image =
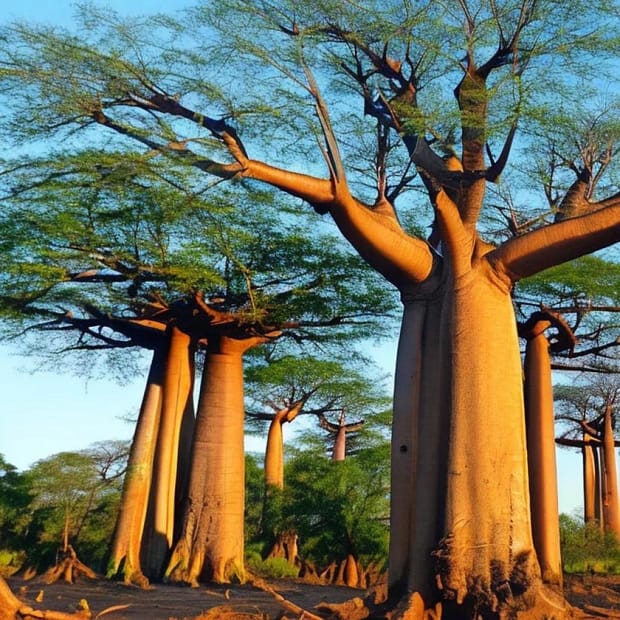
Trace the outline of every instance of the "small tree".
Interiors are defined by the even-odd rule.
[[[71,583],[78,574],[85,574],[91,577],[95,574],[78,560],[74,548],[80,548],[83,539],[86,548],[90,547],[89,560],[102,560],[112,532],[111,528],[113,523],[108,517],[116,511],[120,495],[120,484],[126,461],[127,447],[124,442],[96,444],[93,448],[75,452],[64,452],[38,461],[27,472],[33,495],[33,527],[38,528],[39,561],[49,563],[56,555],[55,565],[46,576],[51,582],[62,576]]]

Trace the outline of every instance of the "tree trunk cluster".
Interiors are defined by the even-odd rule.
[[[243,438],[244,420],[242,356],[247,349],[266,340],[256,336],[234,337],[220,332],[206,321],[208,336],[201,339],[206,352],[196,415],[193,406],[194,350],[202,332],[198,328],[172,323],[167,328],[166,346],[155,350],[151,368],[132,444],[119,514],[114,534],[107,575],[144,587],[152,580],[166,580],[195,586],[201,580],[224,582],[244,579],[244,455]]]

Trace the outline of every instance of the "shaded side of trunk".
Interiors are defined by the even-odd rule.
[[[157,434],[161,409],[162,384],[164,371],[165,352],[164,348],[158,348],[154,352],[149,375],[132,443],[122,491],[121,502],[112,542],[107,572],[108,577],[121,576],[125,582],[145,586],[147,581],[142,572],[140,560],[140,551],[148,504]]]
[[[559,515],[557,489],[557,471],[556,462],[552,375],[548,341],[543,331],[551,326],[548,321],[539,321],[531,330],[527,342],[525,356],[525,394],[529,484],[531,500],[532,530],[534,543],[544,582],[562,587],[562,567],[560,546]]]
[[[173,325],[170,329],[169,347],[163,386],[162,407],[155,457],[154,468],[149,507],[149,538],[144,540],[142,555],[143,570],[149,578],[157,580],[161,578],[169,552],[173,543],[175,516],[175,491],[177,471],[179,443],[183,414],[186,410],[188,401],[192,398],[191,389],[193,382],[193,349],[190,337]]]
[[[220,337],[217,348],[210,341],[202,381],[195,428],[188,496],[184,508],[182,532],[176,544],[166,572],[166,579],[196,586],[200,580],[221,583],[244,579],[244,475],[243,420],[244,416],[242,354],[245,348],[242,343]]]
[[[603,453],[603,474],[604,478],[603,513],[603,519],[605,532],[613,534],[620,540],[620,506],[615,445],[612,421],[611,407],[607,406],[604,414]]]
[[[587,433],[584,433],[583,438],[582,456],[583,474],[584,506],[584,523],[591,523],[597,520],[596,499],[596,488],[597,480],[595,472],[595,449],[592,445],[590,437]]]
[[[449,383],[449,357],[450,343],[445,318],[448,306],[437,281],[403,292],[404,311],[396,363],[393,424],[392,428],[390,545],[388,574],[390,595],[396,597],[409,590],[420,592],[427,601],[437,596],[431,555],[443,535],[443,523],[445,492],[446,435],[450,400]]]
[[[599,524],[599,525],[602,530],[604,526],[603,521],[603,509],[602,505],[603,487],[603,481],[601,457],[601,446],[592,446],[592,452],[594,460],[594,477],[595,481],[594,488],[595,518]]]
[[[185,499],[187,495],[191,465],[191,453],[195,423],[195,409],[193,396],[195,381],[195,351],[192,349],[190,356],[190,378],[189,395],[182,416],[178,447],[177,472],[175,487],[175,498],[174,513],[175,517],[174,528],[174,542],[178,539],[182,525],[182,511]]]

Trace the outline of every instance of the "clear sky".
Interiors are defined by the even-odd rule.
[[[51,369],[40,370],[36,359],[20,357],[10,345],[0,345],[0,376],[3,382],[0,415],[0,451],[8,462],[23,470],[37,460],[61,451],[81,449],[96,441],[132,438],[133,426],[121,418],[137,415],[144,385],[142,378],[132,379],[124,385],[103,380],[86,380],[66,373],[56,373]],[[5,5],[0,13],[0,23],[15,19],[67,25],[71,23],[75,3],[64,0],[20,0],[9,7]],[[558,450],[560,511],[572,513],[582,505],[581,471],[580,456],[575,450]],[[136,0],[109,0],[96,3],[117,10],[120,14],[131,15],[156,12],[171,12],[192,4],[188,1]],[[395,355],[395,341],[381,348],[380,366],[391,372]],[[257,449],[255,442],[250,448]]]

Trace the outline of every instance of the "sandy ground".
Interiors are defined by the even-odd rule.
[[[86,600],[94,618],[109,608],[122,605],[127,607],[101,614],[107,620],[179,620],[192,619],[216,607],[222,607],[233,611],[238,618],[261,617],[266,620],[280,618],[284,615],[290,618],[295,616],[281,605],[272,594],[249,585],[236,585],[232,586],[210,585],[198,588],[181,587],[169,585],[156,585],[147,590],[104,580],[81,580],[73,585],[60,582],[48,585],[37,579],[28,581],[18,578],[9,578],[8,583],[20,599],[36,608],[67,612],[77,610],[81,600]],[[269,582],[280,594],[300,607],[318,615],[322,614],[313,608],[323,602],[337,603],[365,595],[363,591],[344,587],[312,585],[287,581]]]
[[[187,620],[194,619],[212,610],[211,618],[224,617],[228,618],[272,620],[301,617],[284,608],[273,595],[250,585],[210,585],[198,588],[186,588],[168,585],[157,585],[147,590],[103,580],[82,580],[75,584],[58,583],[47,585],[37,578],[28,581],[15,577],[8,580],[12,589],[21,599],[37,608],[69,612],[79,607],[81,600],[86,600],[93,616],[108,620]],[[620,576],[573,576],[566,579],[566,594],[571,603],[584,611],[583,619],[620,618]],[[289,581],[279,581],[268,584],[286,599],[320,617],[329,617],[329,613],[316,608],[323,602],[340,603],[356,597],[364,598],[365,591],[342,587],[314,585]]]

